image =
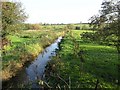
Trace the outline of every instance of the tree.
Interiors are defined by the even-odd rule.
[[[120,47],[119,49],[120,43],[119,35],[120,23],[120,1],[116,0],[110,0],[108,1],[103,1],[102,5],[102,9],[100,10],[100,14],[95,16],[91,17],[90,21],[91,19],[91,21],[90,25],[94,27],[95,31],[96,30],[98,31],[94,34],[98,34],[96,36],[98,37],[99,35],[99,39],[103,41],[107,41],[108,43],[112,41],[116,47],[119,54],[120,52]]]
[[[117,47],[116,48],[118,53],[118,57],[119,59],[120,52],[120,1],[118,0],[106,0],[102,2],[102,8],[101,6],[102,10],[101,8],[100,13],[101,14],[91,17],[90,21],[91,19],[91,24],[89,25],[95,26],[93,27],[97,30],[95,34],[93,35],[98,36],[96,37],[101,40],[98,41],[105,41],[105,42],[107,41],[108,43],[113,42],[113,45]],[[118,65],[118,77],[120,76],[120,63]],[[120,78],[118,78],[118,84],[119,86],[120,84]],[[119,60],[117,61],[120,62]]]
[[[25,13],[23,7],[22,9],[22,4],[19,2],[11,2],[7,1],[9,2],[1,2],[2,4],[2,11],[1,9],[2,15],[2,28],[1,35],[2,33],[1,37],[2,35],[2,39],[5,39],[5,36],[11,32],[14,31],[15,31],[19,28],[16,29],[16,26],[19,26],[16,24],[19,24],[23,22],[24,22],[27,17],[27,15]]]

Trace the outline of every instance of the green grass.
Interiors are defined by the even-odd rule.
[[[83,41],[80,37],[80,34],[86,31],[86,30],[73,30],[67,34],[60,45],[61,50],[59,51],[57,56],[53,58],[53,60],[49,62],[54,64],[52,65],[57,67],[55,67],[56,68],[50,71],[56,75],[57,74],[58,74],[73,88],[95,88],[96,82],[98,78],[99,81],[98,88],[114,88],[118,85],[116,85],[118,78],[117,68],[118,60],[118,55],[115,47],[113,47],[102,45],[97,44],[90,42],[92,43],[87,43]],[[47,80],[48,84],[54,87],[55,83],[56,85],[59,84],[61,88],[62,87],[66,86],[67,87],[65,83],[62,81],[55,78],[57,77],[49,76],[48,76]],[[81,50],[83,50],[83,55],[84,61],[82,62],[79,55],[75,55],[75,52],[79,53],[78,52]],[[76,46],[79,45],[76,49],[75,45]],[[49,64],[48,65],[49,67]]]
[[[77,26],[81,28],[79,29],[85,30],[89,30],[93,28],[88,25],[90,24],[74,24],[74,26]]]
[[[44,48],[51,44],[56,39],[60,36],[64,34],[63,33],[62,31],[48,30],[27,30],[25,31],[21,31],[17,33],[11,34],[13,35],[8,35],[7,38],[11,43],[7,44],[9,45],[4,46],[4,49],[1,51],[3,52],[2,57],[2,66],[3,80],[6,79],[10,78],[15,75],[16,71],[20,71],[18,70],[28,61],[34,60],[37,55],[44,50]]]

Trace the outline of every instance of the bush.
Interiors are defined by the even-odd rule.
[[[92,41],[96,40],[96,36],[95,33],[91,32],[82,32],[84,33],[80,34],[82,39],[86,41]]]
[[[80,27],[78,26],[75,27],[76,30],[80,30]]]

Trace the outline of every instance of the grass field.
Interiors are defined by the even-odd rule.
[[[63,88],[67,87],[72,88],[95,88],[97,85],[97,88],[116,88],[117,85],[115,84],[118,82],[117,69],[118,59],[118,55],[116,50],[114,47],[101,45],[93,43],[84,42],[80,37],[80,35],[82,32],[86,32],[86,30],[73,30],[67,34],[66,35],[63,39],[61,44],[60,45],[60,51],[59,51],[57,56],[52,58],[54,59],[48,63],[46,73],[46,79],[49,85],[53,87],[58,87]],[[50,67],[51,69],[51,70],[49,69]],[[48,73],[49,72],[51,73]]]
[[[5,45],[2,51],[3,52],[2,55],[2,79],[5,80],[6,80],[12,77],[13,76],[15,76],[16,72],[23,67],[26,62],[30,61],[35,59],[38,54],[44,50],[44,48],[51,44],[56,39],[60,36],[64,34],[64,32],[56,30],[51,30],[47,29],[49,30],[28,30],[24,31],[22,30],[17,33],[10,35],[7,36],[7,39],[11,42],[7,45]]]
[[[93,28],[89,26],[91,25],[87,24],[82,24],[84,23],[80,24],[74,24],[75,28],[77,26],[78,28],[79,26],[81,30],[89,30]]]

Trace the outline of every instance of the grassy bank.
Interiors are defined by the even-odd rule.
[[[7,80],[12,77],[15,76],[18,71],[23,67],[25,63],[35,59],[38,54],[43,51],[45,47],[46,47],[52,43],[53,43],[55,39],[56,39],[60,36],[64,34],[65,33],[60,30],[59,31],[57,30],[28,30],[24,31],[20,31],[17,33],[11,34],[13,35],[8,35],[7,38],[10,42],[7,46],[6,44],[2,50],[2,71],[0,71],[1,74],[2,72],[2,81]]]
[[[67,34],[62,41],[62,42],[60,45],[60,49],[61,49],[56,57],[53,57],[53,60],[50,61],[46,67],[46,80],[48,84],[52,87],[63,88],[116,88],[118,80],[117,72],[118,56],[116,49],[114,47],[101,45],[90,42],[89,43],[84,41],[80,38],[80,35],[81,33],[87,31],[85,30],[73,30]]]

